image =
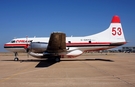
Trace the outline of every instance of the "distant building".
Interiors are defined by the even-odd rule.
[[[121,51],[128,52],[135,52],[135,46],[125,46],[127,47],[122,47]]]

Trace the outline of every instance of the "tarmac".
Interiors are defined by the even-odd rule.
[[[71,59],[69,58],[61,59],[61,62],[57,63],[43,59],[38,59],[31,57],[27,57],[27,54],[22,55],[18,56],[20,59],[19,61],[13,61],[14,57],[11,53],[0,53],[0,87],[135,87],[135,53],[110,53],[106,55],[107,54],[95,53],[88,53],[83,55],[76,58]]]

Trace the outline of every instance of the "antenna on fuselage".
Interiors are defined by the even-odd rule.
[[[26,42],[28,46],[28,36],[26,34]]]

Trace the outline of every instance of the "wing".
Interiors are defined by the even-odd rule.
[[[66,34],[65,33],[55,32],[56,33],[52,33],[49,40],[48,46],[46,52],[51,53],[56,53],[57,54],[61,52],[65,52],[66,50]]]

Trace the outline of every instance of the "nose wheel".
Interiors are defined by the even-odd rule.
[[[20,59],[16,57],[15,56],[14,61],[18,61]]]
[[[14,61],[18,61],[20,59],[17,57],[18,53],[16,52],[14,53],[15,55]]]

